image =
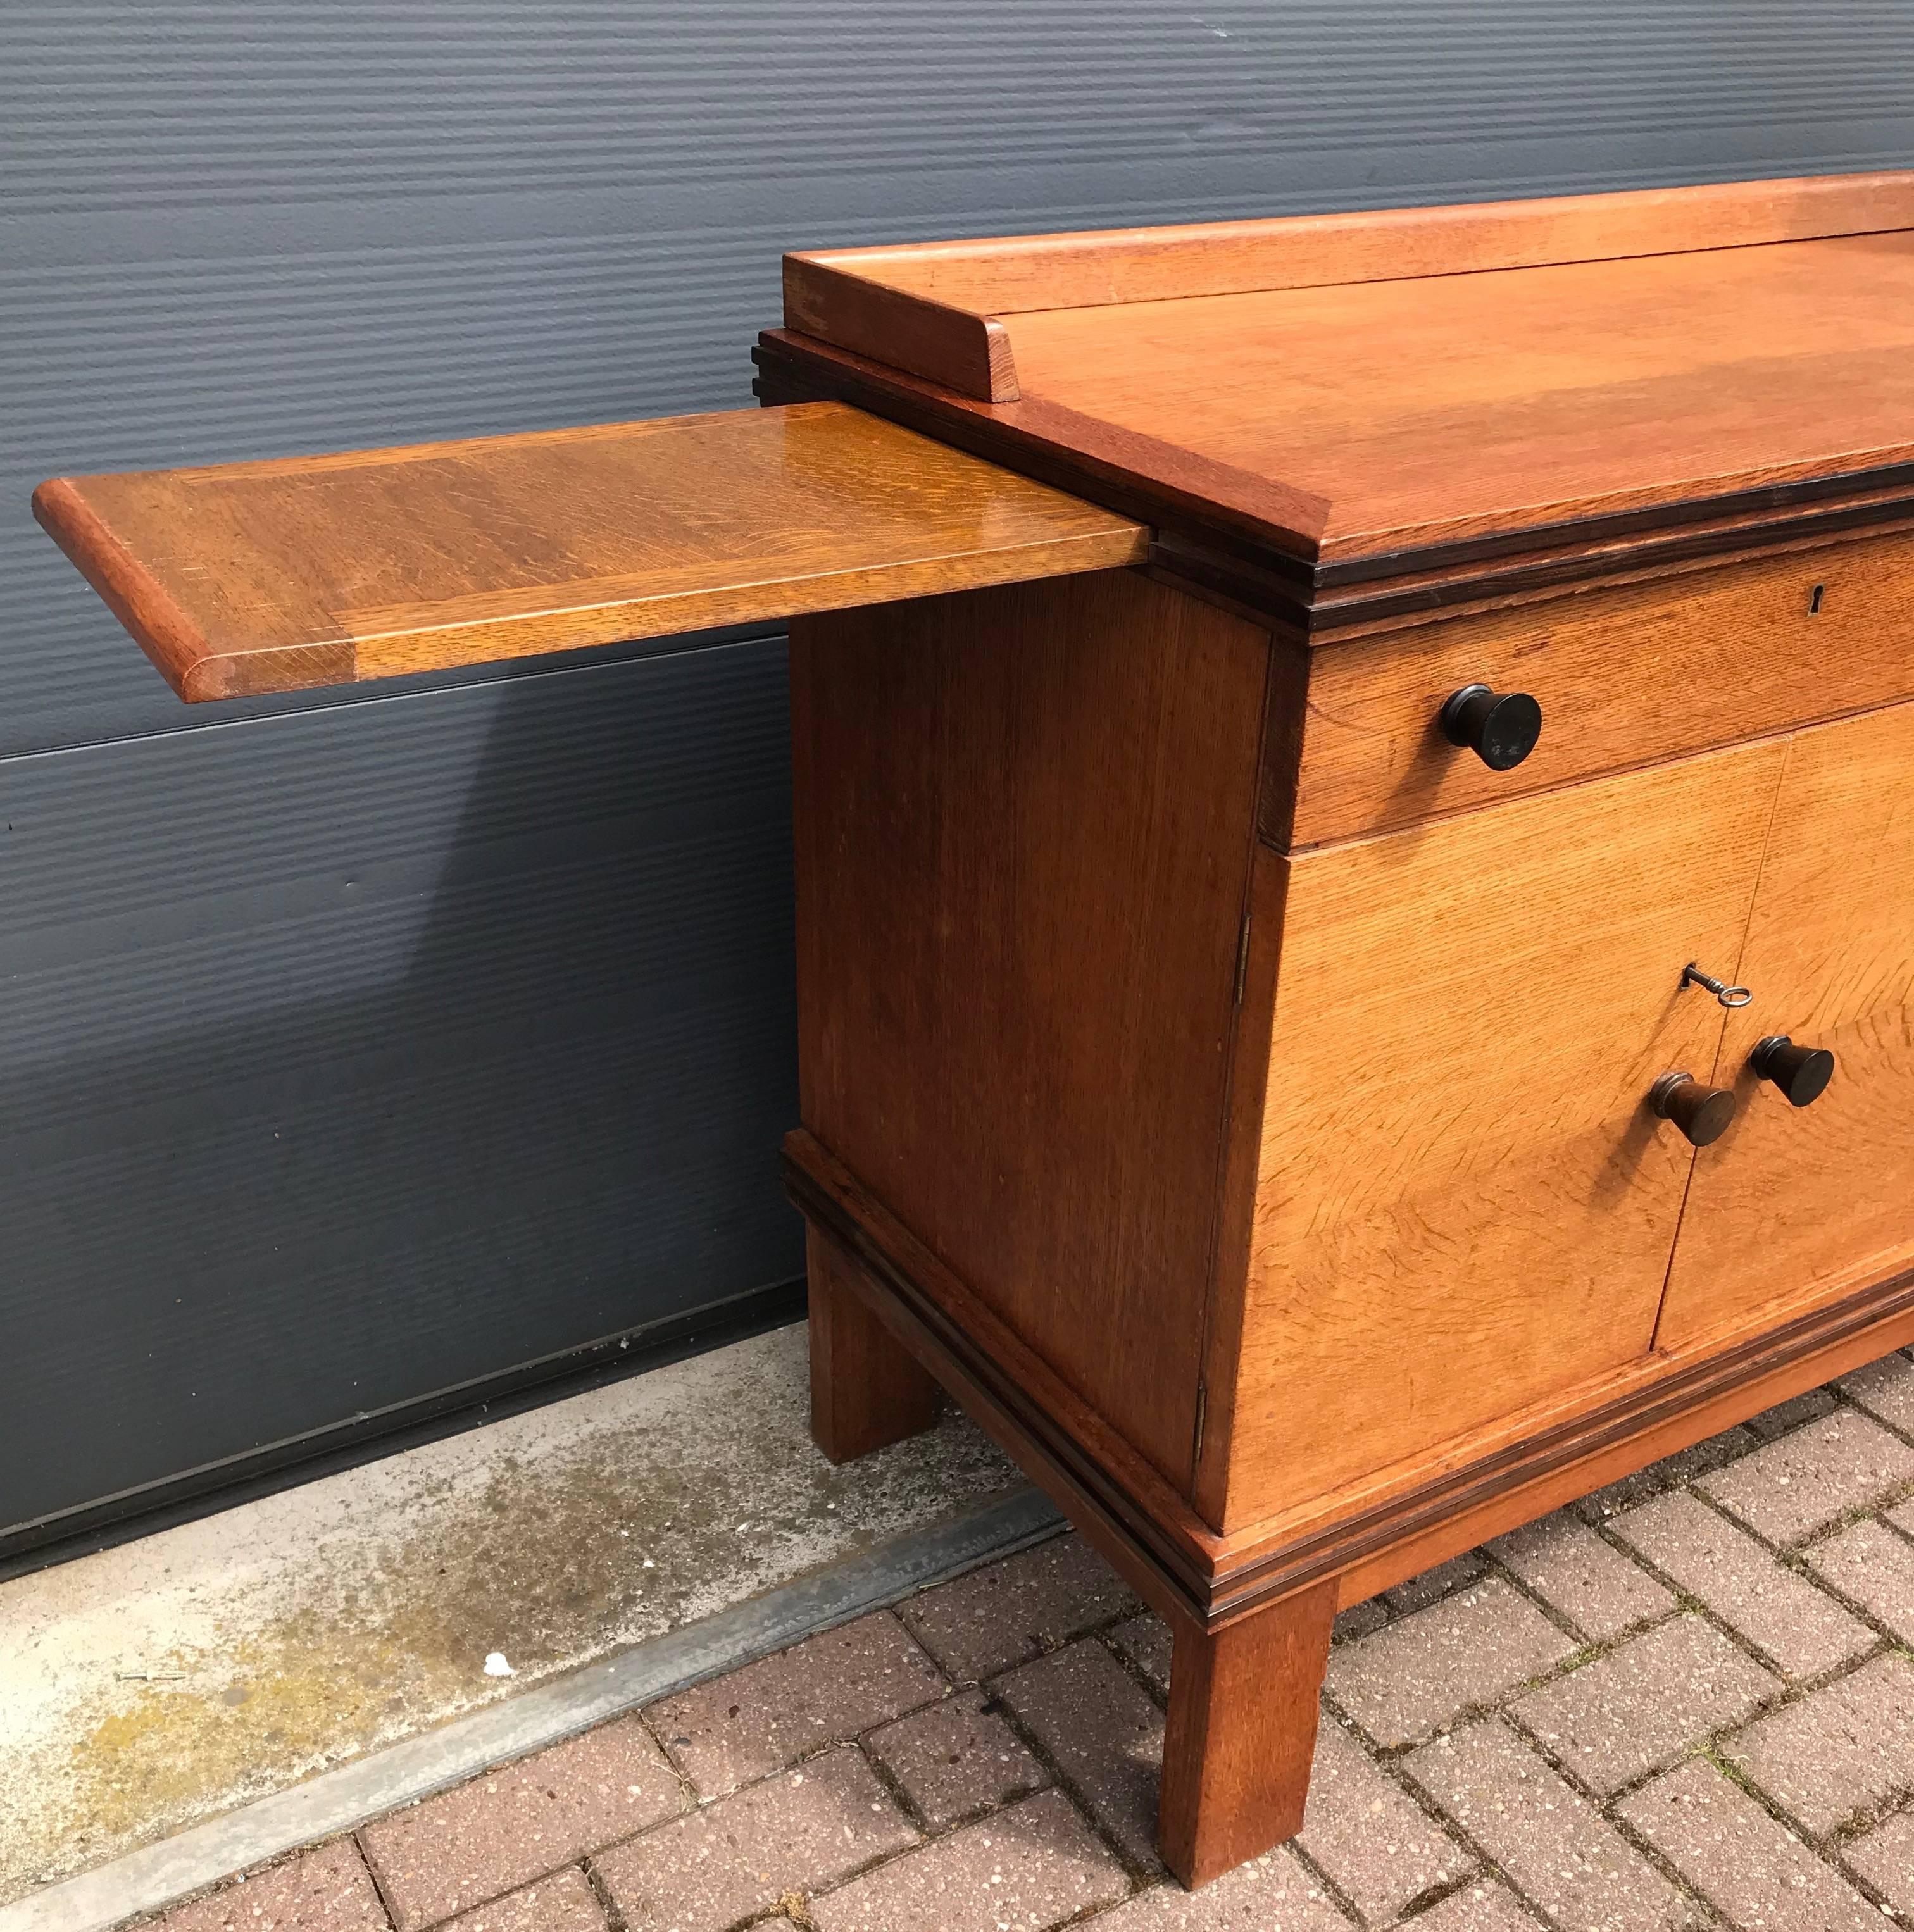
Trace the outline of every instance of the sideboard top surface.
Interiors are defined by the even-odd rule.
[[[183,697],[194,700],[338,683],[1144,563],[1317,644],[1476,606],[1888,528],[1914,529],[1914,171],[1450,207],[787,256],[784,328],[763,339],[759,395],[776,408],[208,467],[52,478],[34,494],[34,512]]]
[[[787,328],[906,373],[980,416],[1204,502],[1288,554],[1321,566],[1426,568],[1433,556],[1584,541],[1598,526],[1664,528],[1744,511],[1914,489],[1914,172],[1754,183],[1546,200],[793,256],[786,261]]]

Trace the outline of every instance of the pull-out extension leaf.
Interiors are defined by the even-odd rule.
[[[35,492],[34,513],[185,700],[202,700],[344,682],[1125,565],[1142,560],[1148,533],[1128,520],[843,404],[819,404],[194,469],[56,478]]]

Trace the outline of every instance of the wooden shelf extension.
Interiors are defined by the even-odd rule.
[[[34,493],[34,512],[184,700],[196,701],[330,685],[1128,565],[1142,560],[1148,533],[1141,525],[847,406],[825,403],[206,467],[54,478]]]

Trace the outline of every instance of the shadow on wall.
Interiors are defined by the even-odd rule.
[[[802,1233],[777,1184],[777,1142],[796,1117],[786,691],[782,640],[763,638],[501,674],[479,683],[0,763],[7,914],[0,948],[0,1530],[800,1274]]]

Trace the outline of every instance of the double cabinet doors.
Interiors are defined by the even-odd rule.
[[[1735,976],[1753,992],[1751,1004],[1728,1015],[1712,1082],[1736,1091],[1737,1115],[1724,1136],[1697,1153],[1656,1341],[1661,1349],[1679,1350],[1768,1323],[1914,1267],[1914,703],[1797,733],[1790,740],[1748,934]],[[1824,1090],[1799,1108],[1749,1065],[1759,1042],[1774,1035],[1833,1053],[1835,1069]]]
[[[1914,704],[1282,860],[1282,927],[1240,1356],[1228,1516],[1240,1522],[1302,1491],[1374,1474],[1633,1362],[1762,1324],[1914,1264]],[[1738,1114],[1724,1137],[1698,1150],[1644,1103],[1658,1076],[1677,1071],[1735,1091]],[[1747,1066],[1756,1042],[1775,1034],[1835,1054],[1834,1078],[1811,1105],[1798,1108]],[[1682,977],[1689,962],[1755,995],[1732,1012]]]
[[[1724,1014],[1708,993],[1682,986],[1685,964],[1732,978],[1747,930],[1787,743],[1771,740],[1516,800],[1490,808],[1264,862],[1282,874],[1258,904],[1282,906],[1256,1207],[1243,1310],[1226,1527],[1414,1456],[1642,1355],[1651,1348],[1695,1150],[1644,1102],[1659,1076],[1684,1071],[1705,1082],[1715,1064]]]

